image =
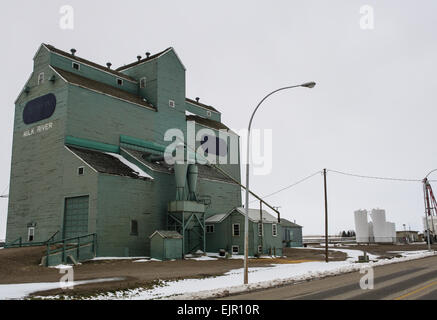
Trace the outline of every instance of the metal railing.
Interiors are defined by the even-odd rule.
[[[41,246],[45,245],[51,241],[59,232],[59,230],[57,230],[48,240],[44,241],[41,241],[37,242],[33,241],[23,242],[21,236],[13,241],[9,243],[5,243],[4,248],[24,247],[35,246]]]
[[[49,259],[50,255],[53,255],[62,252],[62,262],[65,263],[66,261],[66,251],[70,251],[76,249],[76,256],[78,261],[80,258],[80,252],[81,248],[91,245],[92,246],[91,250],[95,256],[96,252],[97,240],[97,233],[92,233],[90,234],[84,235],[76,237],[68,238],[56,241],[51,241],[47,242],[46,257],[46,266],[50,265],[49,264]],[[59,245],[61,247],[52,250],[51,246]],[[80,240],[85,239],[87,240]]]

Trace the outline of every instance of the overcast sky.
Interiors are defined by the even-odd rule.
[[[253,108],[266,93],[279,87],[312,80],[317,82],[317,87],[311,90],[302,88],[281,92],[267,100],[255,117],[253,128],[273,130],[273,168],[269,175],[251,177],[251,189],[261,195],[266,195],[324,168],[370,175],[420,179],[437,166],[436,135],[437,67],[437,2],[433,0],[410,1],[390,0],[223,1],[94,1],[11,1],[2,4],[0,24],[2,70],[0,100],[3,109],[0,121],[0,146],[2,151],[0,171],[0,192],[8,186],[10,173],[14,102],[33,69],[33,55],[43,41],[66,51],[73,47],[77,49],[77,55],[104,65],[109,61],[116,67],[135,61],[138,54],[154,53],[173,46],[186,67],[187,97],[196,97],[220,110],[224,124],[237,130],[246,127]],[[353,178],[329,173],[328,178],[329,224],[330,234],[353,228],[353,211],[360,208],[371,209],[377,207],[387,209],[387,219],[394,222],[399,231],[403,224],[419,230],[424,210],[421,183],[391,182]],[[323,178],[319,175],[295,187],[269,198],[268,202],[281,208],[282,216],[294,220],[303,226],[304,234],[323,234]],[[74,30],[63,30],[59,27],[60,9],[64,4],[74,7]],[[374,29],[362,29],[360,9],[365,4],[374,8]],[[4,238],[8,199],[0,199],[0,239]]]

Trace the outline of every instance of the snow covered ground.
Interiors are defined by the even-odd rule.
[[[152,289],[144,289],[140,288],[95,296],[91,299],[128,299],[133,300],[156,299],[202,299],[231,293],[239,293],[251,290],[266,288],[296,282],[308,280],[350,272],[359,271],[362,267],[377,266],[423,258],[435,254],[434,252],[424,251],[402,251],[396,252],[403,257],[390,259],[376,260],[376,256],[368,254],[370,263],[357,263],[358,256],[363,255],[362,251],[348,249],[336,248],[331,250],[344,252],[349,256],[345,261],[321,262],[310,262],[286,264],[275,264],[270,267],[249,268],[249,285],[241,285],[243,278],[243,269],[234,269],[221,276],[198,279],[188,279],[176,281],[162,281],[160,285]],[[30,284],[0,285],[0,299],[20,299],[33,292],[58,288],[60,283],[32,283]],[[209,255],[191,259],[202,260],[220,259],[217,255],[207,254]],[[99,281],[112,281],[120,279],[95,279],[97,280],[81,281],[75,282],[75,285]],[[145,262],[153,260],[142,257],[134,262]],[[55,296],[43,298],[54,299],[60,298]],[[60,270],[69,266],[57,266]],[[316,250],[324,250],[322,247]]]
[[[46,283],[34,283],[12,284],[0,285],[0,300],[22,299],[34,292],[56,289],[61,287],[61,282],[48,282]],[[124,279],[122,278],[108,278],[106,279],[98,279],[79,281],[71,282],[73,286],[91,283],[95,283],[113,281],[119,281]],[[62,269],[66,266],[63,266],[59,269]]]
[[[335,250],[347,253],[348,257],[346,261],[324,262],[311,262],[288,264],[276,264],[269,267],[249,268],[249,285],[241,285],[243,278],[243,268],[232,270],[221,276],[198,279],[188,279],[176,281],[164,281],[161,286],[156,287],[152,289],[143,289],[141,288],[113,293],[102,294],[94,297],[91,299],[115,299],[119,300],[124,299],[134,300],[157,299],[204,299],[231,293],[239,293],[251,290],[266,288],[284,284],[308,280],[350,272],[358,271],[362,268],[370,266],[377,266],[423,258],[429,256],[434,255],[434,252],[422,251],[416,251],[413,255],[408,252],[398,252],[403,257],[397,258],[380,260],[376,261],[376,256],[369,254],[370,263],[356,263],[360,254],[361,256],[363,251],[336,248]]]

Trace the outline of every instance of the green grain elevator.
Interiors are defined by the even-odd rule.
[[[19,238],[26,242],[44,242],[48,240],[72,238],[91,234],[96,237],[96,256],[151,256],[150,237],[156,230],[178,232],[182,237],[183,254],[208,250],[205,234],[205,221],[208,217],[229,211],[241,205],[240,177],[239,154],[233,156],[234,162],[230,161],[230,144],[239,142],[239,137],[221,122],[221,113],[211,106],[186,97],[185,68],[174,49],[170,48],[156,54],[139,57],[132,63],[116,69],[109,63],[101,65],[79,57],[74,49],[67,52],[43,43],[34,56],[34,69],[15,102],[15,112],[6,242],[11,244]],[[222,171],[206,163],[191,163],[187,157],[172,165],[165,160],[165,149],[177,141],[166,137],[168,130],[179,130],[181,138],[189,142],[189,135],[197,138],[192,146],[206,155],[228,159],[227,163],[217,165]],[[219,148],[205,148],[207,140],[216,142]]]

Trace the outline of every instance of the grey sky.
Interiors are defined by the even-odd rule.
[[[9,181],[13,123],[14,102],[32,70],[32,59],[41,42],[45,42],[67,51],[73,47],[77,49],[77,55],[104,65],[109,60],[115,67],[135,61],[138,54],[154,53],[170,46],[174,47],[187,69],[187,97],[199,96],[202,102],[213,105],[223,113],[223,122],[236,130],[246,127],[252,109],[265,94],[278,87],[313,80],[319,84],[316,88],[281,92],[267,101],[255,118],[254,127],[273,129],[273,172],[266,176],[251,176],[251,188],[260,195],[268,194],[325,167],[355,173],[420,179],[429,171],[437,167],[437,153],[434,149],[437,91],[436,63],[437,49],[437,4],[434,0],[410,1],[309,0],[303,1],[128,1],[13,1],[2,5],[0,31],[3,44],[1,53],[2,69],[0,99],[3,109],[0,121],[2,155],[0,159],[0,189],[4,190]],[[353,228],[353,210],[360,208],[385,208],[389,219],[401,230],[403,222],[415,229],[420,229],[423,210],[421,183],[389,182],[357,179],[330,174],[328,178],[330,222],[330,233]],[[304,226],[304,234],[320,234],[323,230],[323,200],[322,177],[320,176],[268,199],[270,203],[281,208],[282,215]],[[72,5],[75,11],[75,30],[59,29],[60,7],[65,4]],[[363,30],[359,27],[361,5],[373,5],[375,16],[375,30]],[[4,237],[7,207],[7,199],[0,199],[0,239]]]

